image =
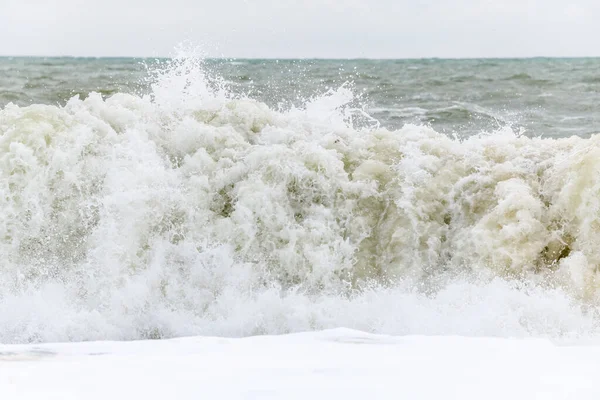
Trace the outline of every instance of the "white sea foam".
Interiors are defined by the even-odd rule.
[[[0,398],[5,399],[31,400],[46,399],[75,400],[93,400],[142,398],[146,400],[215,398],[229,400],[250,398],[302,400],[306,399],[327,400],[333,398],[356,400],[372,396],[380,400],[454,398],[464,400],[519,400],[540,398],[556,400],[597,400],[600,396],[600,384],[596,378],[600,366],[600,346],[558,346],[544,339],[517,339],[375,335],[347,329],[335,329],[326,331],[233,339],[209,337],[194,337],[155,341],[102,342],[20,345],[0,345]]]
[[[352,92],[345,86],[306,103],[304,107],[281,113],[249,98],[233,98],[219,79],[210,78],[197,59],[181,58],[157,73],[152,95],[143,98],[121,93],[106,99],[92,92],[86,99],[72,98],[65,107],[34,105],[22,108],[9,104],[0,113],[0,342],[13,342],[143,338],[203,334],[236,336],[344,327],[391,334],[449,334],[503,336],[596,336],[597,272],[600,261],[600,137],[553,139],[526,138],[507,129],[458,141],[423,126],[406,126],[398,131],[352,127],[352,121],[365,116],[351,106]]]

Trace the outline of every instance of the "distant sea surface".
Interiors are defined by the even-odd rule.
[[[596,111],[600,101],[600,59],[538,59],[407,60],[206,60],[206,68],[225,82],[233,93],[245,95],[265,103],[272,108],[287,108],[293,105],[302,105],[308,99],[345,84],[351,86],[366,112],[388,129],[397,129],[408,123],[431,125],[436,131],[462,136],[491,131],[507,126],[528,136],[557,137],[576,135],[585,137],[600,131],[600,114]],[[149,93],[147,74],[159,60],[123,58],[9,58],[0,58],[0,108],[11,102],[21,106],[37,103],[61,105],[74,95],[84,98],[91,92],[98,92],[106,97],[119,92],[142,94]]]

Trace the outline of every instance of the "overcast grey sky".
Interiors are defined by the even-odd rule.
[[[335,58],[361,57],[378,58],[451,57],[600,56],[600,0],[274,0],[0,0],[0,55],[145,56],[169,56],[176,44],[186,40],[202,46],[209,56],[288,58],[304,57]]]

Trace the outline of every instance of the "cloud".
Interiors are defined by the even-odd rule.
[[[600,36],[600,6],[591,0],[581,0],[568,3],[551,0],[454,0],[391,1],[386,0],[223,0],[215,2],[188,0],[106,0],[93,3],[85,0],[56,0],[52,2],[37,0],[0,0],[2,7],[0,20],[0,54],[13,55],[156,56],[169,55],[177,43],[185,40],[204,45],[210,56],[245,57],[376,57],[393,58],[416,57],[505,57],[536,56],[585,56],[600,55],[595,39]]]

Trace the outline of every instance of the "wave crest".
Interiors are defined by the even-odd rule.
[[[383,130],[354,106],[352,93],[346,86],[309,101],[303,108],[281,112],[248,98],[233,98],[219,79],[212,79],[197,59],[178,58],[156,73],[152,96],[116,94],[106,100],[94,92],[84,100],[74,97],[63,107],[37,105],[21,108],[10,104],[0,112],[0,238],[0,248],[5,256],[0,273],[0,340],[6,342],[152,337],[204,333],[236,335],[279,332],[339,326],[395,333],[440,333],[444,327],[431,321],[448,311],[443,320],[448,332],[466,334],[551,334],[590,331],[596,317],[583,312],[583,305],[598,302],[597,271],[600,252],[598,137],[557,139],[526,138],[506,129],[457,141],[424,126],[408,125],[397,131]],[[510,296],[490,312],[500,321],[495,325],[477,313],[503,296]],[[453,325],[466,314],[479,323]],[[355,128],[352,123],[357,117],[367,121]]]

